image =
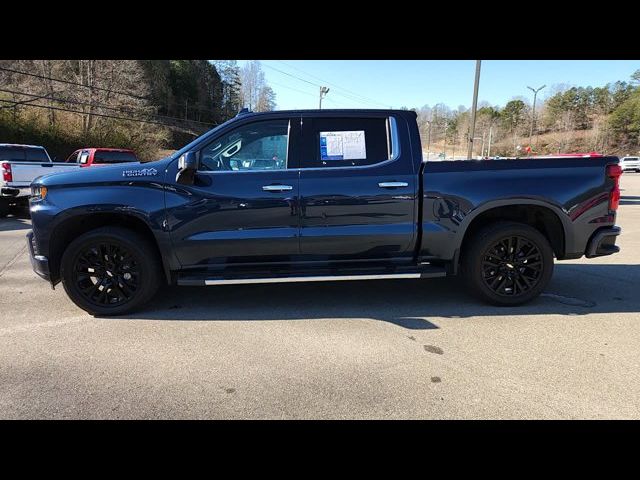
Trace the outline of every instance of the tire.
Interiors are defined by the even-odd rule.
[[[495,222],[483,228],[475,234],[463,253],[461,264],[461,272],[471,293],[482,300],[491,304],[501,306],[514,306],[527,303],[543,292],[552,277],[554,264],[553,251],[547,239],[536,229],[528,225],[515,222]]]
[[[0,198],[0,218],[2,218],[6,217],[9,213],[9,205],[8,201],[4,198]]]
[[[129,313],[141,307],[151,299],[159,287],[163,274],[159,259],[152,252],[156,251],[155,246],[138,233],[121,227],[103,227],[83,234],[72,242],[63,253],[61,261],[61,278],[66,293],[77,306],[93,315],[107,316]]]

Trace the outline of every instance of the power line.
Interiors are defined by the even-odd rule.
[[[292,90],[300,93],[306,95],[316,98],[317,98],[317,95],[286,85],[277,83],[278,82],[269,81],[269,84],[271,84]],[[325,98],[324,101],[328,101],[339,106],[342,106],[335,101],[335,100],[327,98]]]
[[[102,104],[85,102],[73,100],[56,98],[45,96],[40,97],[32,94],[5,89],[0,88],[0,92],[11,93],[11,94],[37,97],[28,102],[34,101],[40,98],[46,98],[50,100],[62,103],[67,103],[102,108],[127,114],[132,114],[128,109],[141,108],[146,108],[144,107],[113,107]],[[176,117],[151,113],[146,113],[146,115],[173,120],[197,123],[213,126],[218,124],[187,119]],[[16,104],[22,104],[25,102],[13,102]],[[13,108],[11,107],[2,107],[5,108]]]
[[[0,67],[0,70],[23,75],[62,83],[79,86],[96,90],[105,91],[110,93],[114,93],[144,100],[148,100],[150,98],[146,97],[140,96],[129,93],[105,88],[91,85],[87,85],[67,80],[59,79],[42,75],[17,70],[4,67]]]
[[[317,96],[314,94],[312,94],[308,92],[291,87],[287,85],[280,84],[272,81],[270,81],[269,84],[271,84],[285,88],[301,93],[307,95],[311,96],[315,98]]]
[[[0,67],[0,70],[23,75],[33,77],[67,84],[87,88],[94,90],[104,91],[108,93],[113,93],[143,100],[152,100],[151,98],[137,95],[126,92],[90,85],[55,78],[17,70],[4,67]],[[210,109],[195,107],[190,107],[195,110],[210,112]]]
[[[0,107],[0,110],[4,109],[13,108],[18,105],[21,105],[33,102],[34,101],[41,99],[48,99],[49,97],[55,93],[59,93],[62,91],[58,91],[58,92],[47,93],[47,94],[39,96],[33,96],[36,97],[28,100],[20,101],[13,102],[13,105]]]
[[[110,115],[97,113],[92,113],[91,115],[102,117],[115,119],[134,122],[156,124],[165,126],[171,128],[181,128],[176,125],[166,124],[168,123],[159,122],[151,120],[137,119]],[[74,113],[84,115],[88,114],[85,112],[46,105],[32,104],[26,104],[22,106],[29,107],[33,107],[38,108],[49,109]],[[10,103],[14,104],[19,103],[6,100],[0,99],[0,102]]]
[[[311,82],[307,80],[301,78],[288,72],[286,72],[270,65],[264,64],[267,67],[298,80],[311,85],[315,87],[322,87],[322,85]],[[340,92],[336,92],[336,94],[351,100],[361,103],[368,104],[372,103],[371,101],[359,99],[351,95],[348,95]],[[373,101],[374,104],[388,106],[381,103]]]
[[[388,107],[388,105],[377,101],[370,98],[347,89],[336,84],[325,80],[321,78],[311,74],[293,65],[287,63],[281,60],[276,60],[279,62],[289,67],[299,71],[312,78],[314,78],[322,82],[349,93],[356,97],[359,97],[369,102]]]

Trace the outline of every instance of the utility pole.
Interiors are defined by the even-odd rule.
[[[487,131],[483,131],[482,138],[482,144],[480,157],[484,157],[485,138],[486,132]]]
[[[431,121],[428,121],[428,130],[427,149],[427,161],[430,157],[430,150],[431,132],[431,125],[432,125]]]
[[[446,134],[448,126],[448,120],[445,120],[444,130],[443,134],[444,142],[443,152],[444,154],[444,158],[446,161],[446,145],[447,139]]]
[[[476,67],[473,98],[471,115],[469,135],[468,136],[468,159],[472,159],[473,148],[473,144],[475,133],[475,124],[477,104],[477,100],[479,83],[481,66],[481,60],[476,60]]]
[[[323,108],[322,107],[322,101],[323,99],[329,91],[330,89],[326,87],[322,86],[320,87],[319,104],[319,109]]]
[[[530,147],[532,143],[532,137],[535,121],[535,113],[537,93],[546,87],[546,85],[544,85],[536,89],[535,89],[529,86],[526,87],[535,93],[534,94],[534,95],[532,111],[532,116],[530,130],[529,145]],[[537,129],[536,131],[536,144],[537,142]]]
[[[490,157],[491,150],[492,136],[492,125],[490,128],[489,134],[488,149],[487,153],[487,157]]]

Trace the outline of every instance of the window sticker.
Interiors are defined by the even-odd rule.
[[[365,133],[364,129],[359,131],[340,131],[320,132],[320,148],[321,160],[341,160],[366,159]]]

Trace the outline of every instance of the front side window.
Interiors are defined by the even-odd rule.
[[[88,160],[89,156],[89,152],[85,151],[84,151],[80,153],[79,163],[82,164],[86,164]]]
[[[256,122],[242,126],[223,136],[218,138],[201,150],[200,161],[200,171],[244,171],[277,170],[286,169],[288,164],[289,120],[269,120]]]

